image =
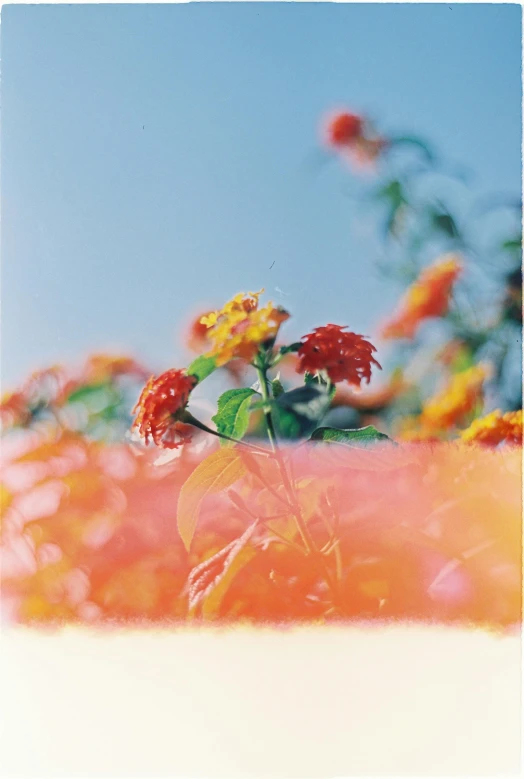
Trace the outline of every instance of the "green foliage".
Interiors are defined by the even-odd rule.
[[[366,447],[381,442],[386,442],[395,443],[385,434],[380,432],[374,426],[370,425],[365,427],[357,429],[340,429],[329,427],[319,427],[311,434],[310,441],[319,441],[329,443],[333,443],[344,444],[353,447]]]
[[[307,384],[294,390],[280,394],[271,405],[276,417],[277,430],[280,436],[287,439],[291,438],[304,437],[310,433],[323,417],[329,408],[331,400],[330,392],[326,384]]]
[[[221,395],[218,401],[218,412],[211,418],[216,426],[218,432],[241,441],[247,430],[249,423],[250,399],[256,392],[250,388],[228,390]],[[222,439],[222,446],[232,445],[232,443]]]

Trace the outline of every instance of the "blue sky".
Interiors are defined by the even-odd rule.
[[[199,3],[182,5],[15,5],[2,8],[2,380],[6,390],[34,369],[58,361],[78,361],[91,350],[129,349],[158,370],[185,364],[179,329],[199,307],[218,306],[238,291],[265,288],[269,298],[288,307],[295,316],[287,330],[293,337],[330,320],[370,334],[382,313],[400,293],[378,275],[368,254],[365,225],[352,218],[352,203],[342,195],[345,174],[335,166],[317,173],[305,164],[318,144],[318,119],[329,109],[340,105],[373,114],[386,132],[412,132],[430,138],[443,154],[474,169],[477,191],[521,192],[520,6],[514,5]]]

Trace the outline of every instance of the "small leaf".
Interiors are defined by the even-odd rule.
[[[450,214],[443,212],[432,212],[431,216],[434,227],[444,233],[451,238],[459,238],[460,233],[454,220]]]
[[[212,596],[213,603],[208,603],[205,611],[208,615],[217,611],[231,581],[239,570],[239,566],[233,566],[241,551],[245,548],[258,524],[258,519],[247,528],[244,533],[209,559],[192,569],[188,578],[189,600],[189,609],[193,610],[198,604]],[[241,562],[245,564],[251,559],[252,555],[245,555]],[[220,592],[216,592],[220,584]]]
[[[294,353],[298,352],[303,343],[299,342],[295,342],[287,346],[283,346],[280,348],[278,354],[283,355],[290,353]]]
[[[404,192],[403,186],[401,182],[397,180],[393,180],[379,190],[377,194],[379,198],[389,201],[392,207],[395,211],[402,205],[407,202]]]
[[[520,254],[522,250],[522,241],[520,236],[516,237],[518,238],[510,239],[505,241],[501,244],[501,248],[503,251],[512,252],[516,254]]]
[[[211,356],[201,355],[194,360],[187,369],[187,374],[195,376],[199,382],[203,381],[206,378],[217,368],[215,357]]]
[[[200,463],[182,486],[179,497],[177,511],[177,524],[179,532],[185,547],[188,551],[195,531],[202,502],[207,495],[226,489],[234,484],[245,472],[245,465],[235,449],[222,449],[213,453]]]
[[[393,444],[395,443],[385,434],[380,432],[374,426],[370,425],[365,427],[356,429],[340,429],[329,427],[321,427],[316,429],[311,435],[310,440],[331,443],[345,444],[352,447],[365,447],[373,444],[379,441],[383,442],[387,441]]]
[[[277,398],[285,392],[285,390],[282,384],[278,378],[276,378],[271,381],[271,386],[273,397]]]
[[[246,432],[249,424],[249,406],[251,397],[255,394],[255,390],[250,388],[228,390],[221,395],[218,401],[218,409],[217,414],[211,418],[216,426],[218,432],[240,440],[242,439]],[[230,445],[233,442],[223,441],[223,445]]]

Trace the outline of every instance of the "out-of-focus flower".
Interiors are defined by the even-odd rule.
[[[183,370],[171,369],[157,377],[152,376],[144,388],[133,411],[137,416],[133,424],[133,429],[137,429],[148,445],[150,436],[158,447],[173,449],[187,442],[191,439],[187,434],[187,425],[181,426],[181,416],[185,409],[191,392],[198,381],[192,376],[188,376]]]
[[[276,338],[280,325],[289,318],[288,312],[281,308],[269,303],[264,308],[258,308],[258,299],[263,290],[257,293],[238,294],[220,310],[203,317],[201,321],[208,327],[207,336],[212,345],[210,355],[215,357],[218,366],[224,365],[234,358],[250,361],[254,358],[261,344],[272,341]]]
[[[383,328],[382,333],[383,338],[413,338],[416,331],[421,321],[430,317],[439,317],[447,313],[452,285],[463,268],[457,255],[448,255],[424,270],[416,281],[411,285],[402,301],[398,310]]]
[[[441,440],[433,428],[427,426],[419,416],[411,415],[402,417],[395,432],[395,438],[406,443],[434,443]]]
[[[361,136],[363,125],[363,119],[359,116],[355,114],[347,112],[338,112],[328,117],[325,126],[325,139],[327,144],[336,148],[345,147],[352,143]]]
[[[363,411],[375,409],[381,409],[387,406],[394,400],[409,386],[403,376],[402,372],[396,371],[392,376],[388,384],[380,389],[373,391],[360,392],[356,391],[350,387],[342,387],[338,389],[332,401],[332,407],[345,406]]]
[[[424,405],[421,417],[423,424],[433,429],[448,429],[459,425],[465,421],[483,399],[483,384],[491,373],[489,366],[484,364],[479,364],[452,376],[447,385]]]
[[[325,371],[332,383],[345,381],[359,387],[363,378],[369,383],[371,376],[371,365],[375,364],[378,368],[382,368],[374,357],[375,347],[362,336],[351,332],[345,332],[346,326],[328,325],[314,329],[313,332],[303,337],[301,346],[298,351],[299,362],[297,368],[298,373]]]
[[[389,145],[388,140],[376,133],[370,123],[359,115],[346,111],[339,111],[328,116],[323,127],[323,139],[326,145],[344,156],[348,156],[354,165],[367,168],[374,165],[382,153]]]
[[[453,368],[471,358],[471,351],[465,342],[460,339],[453,339],[443,346],[436,355],[436,359],[448,368]]]
[[[504,413],[498,409],[485,416],[474,420],[470,426],[465,430],[461,432],[461,439],[467,443],[478,443],[496,447],[500,442],[506,442],[516,444],[522,444],[522,410]]]
[[[139,379],[146,379],[148,374],[145,368],[132,358],[125,356],[105,354],[95,354],[88,358],[84,371],[85,381],[89,383],[100,383],[114,379],[120,376],[126,376],[135,377]]]
[[[26,395],[20,391],[9,392],[4,394],[0,403],[0,421],[3,427],[8,427],[16,425],[22,425],[29,421],[31,417],[31,413],[29,409]]]
[[[202,318],[210,316],[211,312],[203,312],[192,320],[187,331],[185,341],[188,348],[192,351],[198,353],[202,353],[209,349],[211,345],[208,336],[208,326],[202,322]]]

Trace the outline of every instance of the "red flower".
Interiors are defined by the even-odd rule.
[[[298,351],[299,364],[296,371],[302,373],[306,372],[315,373],[321,370],[326,371],[332,383],[345,381],[359,387],[363,378],[369,383],[371,376],[371,364],[381,367],[371,354],[376,351],[375,347],[362,336],[351,332],[343,332],[347,328],[329,323],[328,325],[314,329],[313,333],[304,336],[302,345]]]
[[[185,409],[191,392],[197,382],[194,376],[189,376],[180,370],[171,369],[156,378],[152,376],[144,388],[133,411],[137,416],[132,428],[137,429],[148,445],[150,436],[157,446],[171,449],[176,448],[192,439],[185,433],[186,427],[180,423],[181,414]]]
[[[337,147],[349,145],[357,139],[362,133],[363,122],[362,118],[357,115],[345,112],[334,115],[328,122],[326,128],[327,141],[329,145]]]

